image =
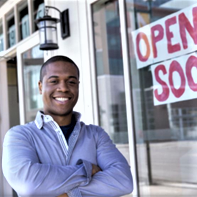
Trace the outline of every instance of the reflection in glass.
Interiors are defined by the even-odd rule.
[[[3,51],[4,49],[4,44],[3,31],[2,23],[0,21],[0,51]]]
[[[22,55],[23,59],[23,69],[24,77],[25,97],[25,112],[26,122],[28,122],[34,120],[36,115],[37,111],[41,109],[43,105],[42,104],[42,100],[40,94],[39,95],[38,83],[40,75],[40,70],[41,66],[43,63],[43,51],[39,50],[39,46],[37,46],[27,51]]]
[[[119,143],[121,144],[128,143],[127,124],[126,112],[125,95],[124,81],[123,70],[122,51],[121,47],[120,26],[118,1],[99,1],[93,5],[93,19],[94,31],[95,53],[97,75],[98,97],[99,102],[100,124],[108,133],[115,143]]]
[[[33,20],[35,20],[39,18],[42,18],[44,15],[44,0],[33,0]],[[38,30],[38,28],[35,22],[34,25],[33,30],[34,32]]]
[[[197,116],[196,99],[162,105],[154,106],[153,99],[153,87],[151,71],[151,65],[141,69],[137,69],[132,39],[132,31],[171,14],[190,5],[194,4],[194,1],[171,1],[167,0],[161,1],[148,1],[126,0],[127,22],[127,27],[130,55],[130,65],[131,71],[134,114],[137,155],[138,176],[139,180],[140,197],[171,196],[196,196],[197,192],[197,180],[196,176],[197,169],[195,152],[197,145]]]
[[[19,21],[20,27],[20,40],[24,39],[30,35],[29,26],[29,19],[28,8],[27,3],[26,1],[22,1],[18,6],[19,17],[20,23]]]
[[[7,30],[8,42],[8,48],[9,48],[16,44],[15,30],[16,32],[15,26],[13,12],[11,12],[10,15],[7,16],[7,24],[8,32]]]

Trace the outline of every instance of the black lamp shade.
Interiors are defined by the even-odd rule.
[[[39,29],[40,39],[40,49],[43,50],[54,50],[59,48],[57,42],[58,44],[57,35],[57,29],[56,24],[61,20],[54,18],[50,17],[52,16],[45,15],[44,17],[39,19],[34,22],[36,22]]]

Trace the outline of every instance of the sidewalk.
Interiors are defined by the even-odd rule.
[[[140,187],[141,194],[140,197],[197,197],[197,185],[196,188],[188,188],[171,186],[155,185],[151,186],[145,185],[141,186]],[[132,195],[126,195],[128,196],[123,196],[126,197],[137,197]]]

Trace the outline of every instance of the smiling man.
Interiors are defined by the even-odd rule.
[[[44,105],[43,110],[38,112],[34,121],[24,125],[20,125],[12,128],[8,131],[4,139],[3,150],[3,173],[9,183],[20,197],[38,196],[57,197],[55,196],[67,197],[65,196],[74,197],[115,197],[124,195],[132,192],[133,188],[132,178],[129,165],[125,159],[112,142],[107,134],[101,127],[93,125],[86,125],[80,120],[81,114],[72,110],[78,101],[79,85],[79,70],[76,64],[70,58],[63,56],[54,56],[43,64],[40,73],[39,90],[42,95]]]
[[[43,96],[44,110],[44,114],[47,114],[52,116],[54,120],[58,123],[58,125],[62,126],[70,124],[72,116],[73,107],[74,107],[78,99],[79,81],[79,75],[78,68],[72,65],[74,64],[70,62],[60,61],[56,61],[58,62],[53,62],[48,64],[44,64],[44,65],[41,71],[41,77],[39,83],[39,88],[40,92]]]

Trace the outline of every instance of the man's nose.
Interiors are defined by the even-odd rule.
[[[68,83],[64,82],[61,82],[59,85],[59,86],[58,90],[62,92],[65,92],[69,90],[69,88]]]

